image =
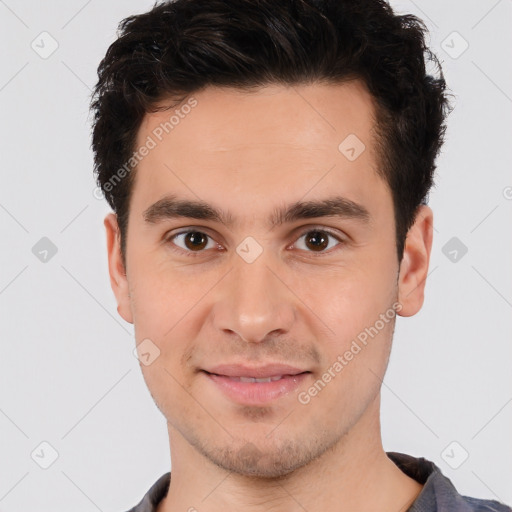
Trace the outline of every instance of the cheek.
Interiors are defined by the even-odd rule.
[[[198,414],[194,407],[194,401],[190,401],[191,393],[188,382],[179,372],[179,368],[171,366],[163,354],[149,366],[141,365],[141,370],[147,387],[155,403],[166,419],[184,417],[193,413]],[[175,413],[179,410],[179,414]]]
[[[310,388],[306,389],[301,397],[302,403],[309,402],[319,411],[328,410],[335,413],[331,415],[338,420],[345,430],[353,424],[379,392],[388,362],[391,345],[391,339],[394,320],[390,320],[382,325],[380,329],[376,328],[374,323],[366,330],[359,330],[354,336],[342,334],[326,348],[326,363],[321,374]]]
[[[191,284],[191,278],[186,278],[178,271],[169,267],[168,262],[162,262],[157,258],[147,255],[134,255],[132,265],[135,270],[130,276],[134,325],[137,341],[144,338],[162,339],[170,335],[179,324],[180,319],[184,317],[197,301],[201,293],[199,288],[195,293],[195,289]]]
[[[298,295],[304,298],[304,303],[309,306],[319,321],[326,326],[326,341],[335,345],[343,344],[348,339],[356,336],[360,331],[373,324],[379,319],[379,315],[386,312],[394,301],[397,291],[396,286],[388,269],[370,269],[352,266],[348,268],[343,268],[319,275],[314,278],[302,278]]]
[[[323,399],[337,403],[342,409],[350,410],[369,401],[378,390],[388,362],[396,313],[393,307],[397,293],[396,284],[393,280],[393,273],[387,268],[381,268],[378,262],[372,268],[360,266],[343,272],[333,273],[329,279],[325,279],[321,290],[310,288],[308,303],[315,304],[315,312],[329,328],[322,342],[325,352],[324,361],[325,380],[331,379]]]
[[[187,357],[194,344],[205,320],[201,299],[206,291],[211,287],[210,278],[202,279],[192,274],[186,275],[166,265],[142,260],[140,256],[134,267],[139,271],[131,276],[132,306],[136,344],[147,343],[151,353],[158,354],[153,363],[147,366],[140,364],[145,379],[150,389],[169,386],[169,394],[177,384],[173,377],[186,386],[187,381],[184,370]],[[215,282],[213,275],[211,281]]]

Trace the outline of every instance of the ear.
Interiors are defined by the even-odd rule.
[[[406,238],[403,257],[400,264],[398,288],[398,300],[402,305],[402,309],[397,313],[401,316],[407,317],[416,314],[422,307],[424,300],[424,290],[427,276],[432,244],[433,232],[433,213],[430,207],[423,205],[419,205],[414,223],[409,230]]]
[[[117,311],[126,322],[133,323],[133,318],[131,308],[131,304],[128,283],[125,269],[122,261],[120,244],[121,238],[120,232],[117,221],[117,217],[114,213],[110,213],[104,218],[104,223],[106,230],[110,283],[118,304]]]

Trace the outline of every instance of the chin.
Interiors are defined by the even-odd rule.
[[[269,446],[267,441],[265,448],[250,442],[241,442],[240,447],[234,447],[238,443],[233,443],[228,447],[201,450],[204,456],[223,469],[241,476],[247,477],[276,479],[285,476],[306,465],[327,450],[328,446],[308,445],[303,442],[296,442],[288,440],[278,445]]]

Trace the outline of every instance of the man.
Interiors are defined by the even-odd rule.
[[[142,372],[154,400],[167,420],[173,471],[162,476],[132,511],[350,511],[511,511],[499,502],[462,497],[432,462],[383,450],[379,423],[380,391],[390,352],[396,316],[412,316],[422,308],[432,242],[433,212],[426,203],[445,129],[444,120],[448,110],[444,78],[425,75],[425,27],[413,16],[398,16],[381,0],[179,0],[156,5],[150,12],[124,20],[100,67],[94,99],[93,148],[98,182],[115,212],[105,218],[111,283],[121,317],[133,324]]]

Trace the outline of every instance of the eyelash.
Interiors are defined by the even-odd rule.
[[[165,242],[170,244],[171,250],[183,254],[188,257],[198,257],[207,250],[194,251],[186,250],[176,246],[172,241],[174,239],[178,236],[193,233],[200,233],[206,236],[210,239],[213,240],[211,236],[204,232],[197,229],[188,229],[172,234],[165,239]],[[337,247],[344,244],[344,241],[336,234],[327,229],[313,226],[301,232],[296,240],[297,241],[305,235],[314,232],[328,235],[339,242],[335,247]],[[312,251],[307,251],[314,257],[321,257],[329,254],[334,250],[332,248],[318,253]]]

